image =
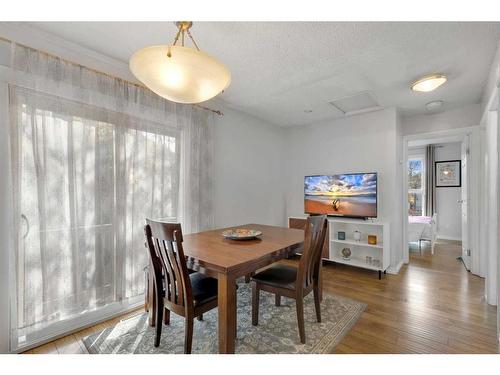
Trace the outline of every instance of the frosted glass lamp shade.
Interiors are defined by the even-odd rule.
[[[130,69],[136,78],[157,94],[171,101],[181,103],[200,103],[216,96],[229,86],[232,77],[226,66],[206,53],[188,47],[161,45],[143,48],[134,53],[129,62]]]
[[[430,92],[436,89],[442,85],[447,81],[447,77],[443,75],[439,74],[427,76],[415,81],[411,86],[411,90],[419,92]]]

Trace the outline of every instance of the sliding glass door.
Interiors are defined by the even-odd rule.
[[[144,293],[143,267],[148,263],[143,243],[143,225],[145,216],[176,221],[179,192],[179,136],[176,131],[161,125],[60,98],[13,87],[11,91],[12,126],[11,131],[14,189],[16,285],[13,320],[14,347],[21,347],[48,337],[59,324],[77,327],[78,318],[114,304],[125,304]]]

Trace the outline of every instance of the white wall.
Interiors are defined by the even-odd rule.
[[[437,232],[439,238],[446,239],[461,240],[461,204],[456,201],[461,199],[461,187],[438,187],[436,190],[436,211],[438,215],[438,225]],[[435,145],[438,146],[435,151],[435,161],[461,160],[461,143],[458,142]]]
[[[481,117],[481,104],[472,104],[434,114],[430,114],[418,115],[410,117],[403,117],[401,130],[403,135],[410,135],[422,133],[437,132],[435,131],[455,129],[479,125]]]
[[[396,109],[387,109],[379,111],[345,118],[304,127],[290,129],[287,133],[287,137],[285,153],[285,169],[286,212],[287,216],[302,216],[304,212],[303,199],[304,175],[356,172],[378,172],[378,220],[391,222],[391,266],[396,268],[402,259],[401,221],[400,194],[397,182],[399,160],[398,149],[398,121]]]
[[[249,223],[257,223],[275,225],[285,225],[285,201],[283,191],[283,176],[284,136],[285,130],[243,113],[227,108],[222,108],[224,116],[217,119],[215,126],[215,222],[217,227],[221,227]]]
[[[486,191],[488,198],[488,204],[486,208],[487,226],[488,224],[487,233],[488,263],[486,289],[486,295],[488,303],[495,305],[497,304],[497,265],[499,245],[498,244],[498,215],[499,195],[498,154],[498,117],[496,112],[490,112],[488,118],[486,125],[486,156],[485,160],[486,164]]]

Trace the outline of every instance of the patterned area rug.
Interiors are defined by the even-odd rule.
[[[251,323],[251,291],[250,284],[239,284],[237,313],[238,323],[236,346],[236,353],[258,353],[267,354],[290,353],[333,353],[334,348],[357,321],[367,306],[362,303],[334,295],[324,294],[321,305],[322,323],[317,323],[315,317],[313,294],[309,294],[304,301],[306,344],[300,344],[294,300],[282,297],[281,307],[274,306],[274,296],[261,290],[259,324],[256,328]],[[161,353],[166,354],[183,353],[184,327],[184,319],[172,313],[170,326],[163,325],[160,347],[154,348],[155,329],[147,324],[148,318],[146,313],[122,321],[115,326],[84,338],[84,343],[90,353],[95,354],[150,354]],[[217,308],[203,315],[204,321],[195,320],[192,353],[217,353]]]

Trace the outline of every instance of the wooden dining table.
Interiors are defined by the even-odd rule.
[[[304,239],[304,231],[299,229],[293,229],[274,226],[255,224],[249,224],[240,226],[206,231],[192,234],[184,235],[183,246],[189,269],[194,270],[218,279],[218,343],[219,353],[234,353],[237,324],[237,313],[236,309],[237,303],[236,280],[294,253],[302,247]],[[246,228],[262,231],[262,235],[255,239],[249,240],[234,240],[226,239],[221,235],[225,229]],[[150,324],[155,324],[154,319],[151,315],[154,309],[150,308]],[[149,293],[151,299],[155,293]],[[155,305],[152,300],[150,306]]]

